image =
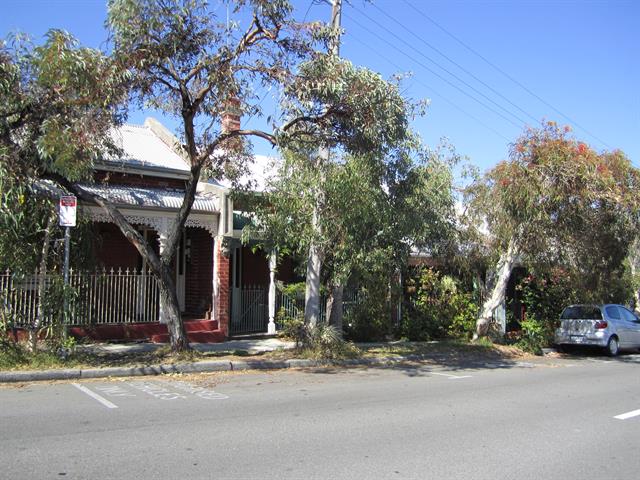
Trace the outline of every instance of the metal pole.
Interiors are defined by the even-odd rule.
[[[69,269],[70,247],[71,227],[65,227],[64,242],[64,255],[63,278],[64,287],[63,294],[63,338],[66,339],[68,332],[68,326],[67,325],[69,313],[69,308],[67,295],[67,291],[69,283]]]

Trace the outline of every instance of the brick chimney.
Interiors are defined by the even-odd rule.
[[[221,117],[221,124],[222,132],[226,133],[240,129],[241,123],[241,103],[239,99],[235,97],[231,97],[226,101],[226,105]]]

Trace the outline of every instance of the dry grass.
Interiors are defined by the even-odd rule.
[[[283,361],[296,358],[318,358],[300,350],[279,350],[261,353],[250,353],[245,351],[235,350],[212,352],[201,352],[194,350],[174,354],[167,345],[150,352],[112,352],[94,353],[82,348],[65,358],[61,358],[52,352],[42,351],[35,354],[30,353],[21,345],[7,346],[0,346],[0,370],[35,370],[67,368],[139,367],[161,364],[173,364],[195,362],[209,360],[224,360],[228,361],[241,360],[260,360]],[[395,342],[350,348],[350,353],[347,358],[395,357],[402,356],[427,362],[459,364],[524,359],[532,356],[514,347],[489,344],[478,344],[450,341],[440,342]]]

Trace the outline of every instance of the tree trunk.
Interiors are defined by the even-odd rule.
[[[329,161],[329,151],[327,147],[320,147],[314,166],[320,171],[319,184],[316,188],[312,222],[312,228],[314,235],[310,245],[307,263],[305,297],[305,323],[313,328],[318,324],[320,310],[320,280],[322,264],[322,252],[318,243],[322,233],[320,221],[320,211],[324,202],[323,188],[325,179],[322,170],[323,164]],[[329,49],[332,55],[339,56],[340,38],[340,28],[342,5],[340,0],[335,0],[332,10],[331,27],[335,34]]]
[[[306,273],[305,298],[305,322],[312,328],[316,326],[319,321],[320,315],[320,280],[322,261],[319,246],[313,241],[309,249]]]
[[[35,352],[37,348],[38,332],[44,320],[44,301],[46,286],[47,263],[50,247],[51,230],[55,222],[55,216],[50,215],[47,221],[47,225],[44,231],[44,237],[38,274],[38,293],[37,316],[29,332],[29,339],[28,344],[31,352]]]
[[[159,283],[161,300],[163,306],[163,310],[170,339],[170,343],[172,351],[177,352],[185,351],[190,349],[187,336],[181,316],[178,299],[171,269],[167,266],[163,265],[161,278]]]
[[[629,259],[630,268],[632,279],[632,283],[634,290],[634,308],[636,312],[640,312],[640,294],[639,285],[637,284],[638,278],[640,262],[640,240],[636,240],[632,246],[630,250]]]
[[[343,330],[343,299],[344,287],[342,284],[338,284],[331,287],[328,299],[327,298],[326,312],[328,324],[334,327],[342,336]]]
[[[512,270],[517,262],[518,254],[514,239],[511,239],[506,252],[501,255],[496,268],[496,278],[488,297],[485,300],[476,324],[476,332],[474,335],[474,339],[488,334],[493,315],[493,311],[505,300],[506,288]]]
[[[182,351],[190,348],[182,320],[174,282],[171,273],[170,265],[178,246],[184,225],[194,203],[197,185],[202,167],[201,165],[195,165],[191,167],[189,180],[186,187],[184,200],[176,217],[169,230],[162,255],[158,256],[141,234],[131,225],[117,207],[104,198],[70,182],[60,175],[50,174],[50,178],[75,194],[84,201],[94,203],[101,207],[118,227],[126,238],[138,251],[149,266],[152,272],[159,282],[161,298],[163,302],[163,309],[173,351]]]
[[[316,187],[314,197],[314,202],[312,218],[312,225],[313,237],[310,243],[307,261],[305,288],[305,323],[313,329],[319,321],[320,315],[320,295],[322,256],[321,246],[319,244],[322,234],[322,227],[320,221],[320,211],[324,202],[323,187],[324,189],[324,176],[320,173],[319,183]],[[321,150],[315,162],[315,166],[320,169],[323,163],[328,157],[328,151]]]
[[[169,335],[172,349],[178,351],[189,349],[189,345],[183,325],[174,281],[173,281],[170,267],[171,259],[177,247],[171,243],[178,241],[178,235],[171,235],[161,259],[143,237],[127,220],[121,212],[112,204],[102,197],[71,183],[60,177],[53,177],[56,181],[74,193],[82,200],[94,203],[102,208],[121,231],[125,237],[137,250],[149,266],[152,273],[159,282],[160,295]],[[182,228],[189,212],[189,208],[182,208],[174,228]],[[185,201],[192,204],[195,188],[193,186],[193,193],[188,187]]]

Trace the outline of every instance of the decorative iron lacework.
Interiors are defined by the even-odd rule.
[[[173,217],[161,216],[149,216],[133,214],[123,214],[126,220],[133,224],[146,226],[155,230],[160,234],[167,234]],[[213,216],[205,218],[189,216],[185,222],[185,226],[204,229],[213,237],[217,236],[218,224],[218,218]],[[110,217],[106,212],[87,209],[85,211],[93,222],[113,223]]]

